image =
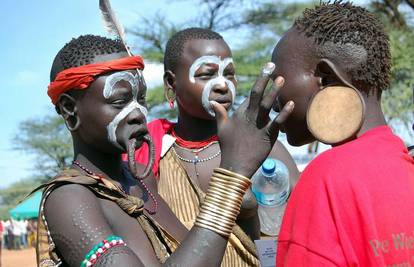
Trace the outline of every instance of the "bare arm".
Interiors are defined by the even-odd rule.
[[[83,186],[74,184],[70,184],[58,188],[52,192],[46,201],[45,206],[45,214],[51,236],[63,258],[70,266],[80,266],[86,255],[94,246],[102,241],[109,236],[114,234],[111,228],[103,214],[98,198],[88,189]],[[99,257],[95,266],[144,266],[143,264],[130,248],[126,246],[111,248],[104,256]]]
[[[241,210],[236,222],[249,237],[253,240],[260,239],[260,223],[258,215],[258,204],[254,195],[250,188],[246,192],[243,198],[243,202],[241,208]]]

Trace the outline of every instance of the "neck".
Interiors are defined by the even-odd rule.
[[[82,166],[87,168],[90,171],[96,174],[101,174],[105,177],[116,181],[120,181],[123,177],[122,172],[122,163],[121,154],[116,155],[114,154],[108,154],[98,151],[94,148],[90,146],[78,141],[74,137],[74,160],[78,161]]]
[[[364,99],[366,107],[365,117],[361,128],[357,135],[358,136],[362,135],[363,134],[373,128],[383,125],[387,125],[384,115],[381,108],[380,100],[378,100],[377,96],[378,95],[374,94],[368,96],[364,95]]]
[[[178,136],[185,140],[190,141],[200,141],[208,139],[212,136],[217,134],[217,128],[215,119],[207,120],[198,118],[191,116],[184,111],[180,109],[177,123],[174,130]]]

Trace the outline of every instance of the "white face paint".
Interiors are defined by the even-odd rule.
[[[202,102],[203,107],[211,116],[215,117],[215,111],[211,108],[209,98],[212,89],[217,85],[224,85],[226,84],[231,93],[232,97],[232,103],[233,105],[236,95],[236,91],[234,83],[225,77],[223,76],[223,72],[230,63],[234,63],[232,58],[224,58],[222,61],[220,57],[213,55],[208,56],[203,56],[195,60],[190,67],[189,72],[189,78],[190,82],[195,83],[195,73],[202,65],[207,64],[215,64],[219,66],[218,75],[213,79],[209,80],[206,84],[203,89],[201,102]]]
[[[139,80],[143,81],[142,75],[138,71],[138,74],[134,75],[127,71],[123,71],[114,73],[107,77],[104,88],[103,93],[104,97],[107,99],[112,96],[114,92],[116,83],[120,81],[125,81],[130,83],[132,91],[133,98],[131,102],[121,110],[109,124],[107,127],[108,135],[108,139],[115,145],[122,149],[122,146],[118,142],[116,136],[116,130],[119,123],[133,111],[136,109],[140,110],[146,117],[147,115],[147,109],[143,106],[139,104],[137,99],[138,95],[139,85]]]

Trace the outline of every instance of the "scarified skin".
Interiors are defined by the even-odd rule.
[[[108,252],[99,257],[95,264],[93,266],[97,267],[114,266],[122,266],[123,259],[125,256],[133,258],[137,257],[136,256],[132,250],[126,246],[116,246],[111,248]]]

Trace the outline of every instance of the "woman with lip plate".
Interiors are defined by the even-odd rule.
[[[176,33],[167,43],[164,59],[164,80],[165,96],[172,109],[177,102],[178,110],[177,124],[164,119],[158,119],[148,123],[148,129],[152,137],[156,150],[155,162],[153,171],[158,180],[157,184],[158,192],[178,218],[188,229],[192,228],[209,184],[212,171],[220,164],[221,154],[214,112],[208,102],[214,101],[220,104],[228,111],[233,104],[236,96],[237,81],[231,50],[220,34],[207,29],[197,28],[189,28]],[[245,195],[240,213],[225,255],[221,266],[254,266],[258,265],[252,240],[260,238],[260,227],[257,214],[257,203],[252,193],[249,189]],[[293,160],[285,148],[280,142],[276,142],[270,156],[284,162],[289,168],[292,186],[296,181],[299,173]],[[141,163],[147,164],[148,147],[144,144],[136,153],[136,160]],[[250,152],[254,153],[256,147],[252,147]]]

